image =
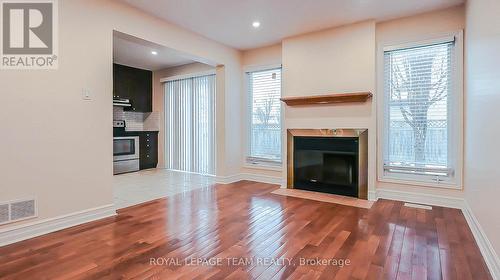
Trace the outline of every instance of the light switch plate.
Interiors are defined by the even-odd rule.
[[[85,100],[92,100],[91,93],[89,89],[85,88],[83,88],[82,91],[82,99]]]

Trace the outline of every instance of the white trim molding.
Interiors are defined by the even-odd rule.
[[[40,220],[11,227],[0,230],[0,247],[17,242],[64,229],[74,226],[105,218],[117,215],[113,204],[109,204],[98,207],[72,213],[52,218]]]
[[[263,164],[255,163],[257,164],[251,164],[247,163],[243,165],[244,168],[258,170],[263,170],[280,172],[284,171],[282,166],[275,166]]]
[[[431,205],[452,208],[463,209],[464,203],[464,199],[459,197],[453,197],[420,193],[393,190],[389,189],[378,188],[376,191],[372,191],[368,194],[375,200],[380,198],[385,199],[401,201],[414,203]]]
[[[457,38],[457,34],[462,30],[456,32],[450,33],[449,32],[434,36],[424,39],[419,39],[409,42],[407,41],[402,43],[389,45],[389,44],[383,46],[383,52],[410,48],[421,47],[430,45],[434,45],[443,43],[454,42],[458,39],[463,39],[461,38]]]
[[[217,182],[215,183],[224,184],[229,184],[244,180],[272,184],[276,184],[281,186],[282,184],[283,179],[281,177],[277,177],[257,174],[247,173],[238,173],[240,174],[236,174],[227,176],[217,176],[215,180]]]
[[[471,231],[484,259],[493,279],[500,280],[500,259],[486,235],[479,222],[474,215],[470,207],[466,201],[462,210],[462,211]]]
[[[377,201],[378,197],[377,196],[377,192],[373,190],[368,190],[368,200],[373,201]]]
[[[277,177],[264,175],[247,173],[242,173],[244,174],[241,174],[244,179],[243,180],[255,181],[258,182],[272,184],[281,185],[282,183],[282,179],[281,177]]]
[[[241,177],[241,174],[233,174],[235,175],[223,176],[216,176],[215,178],[215,182],[219,184],[229,184],[237,182],[243,180]]]

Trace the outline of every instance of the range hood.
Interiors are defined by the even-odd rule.
[[[127,107],[131,107],[131,104],[129,99],[121,98],[114,97],[113,100],[113,106]]]

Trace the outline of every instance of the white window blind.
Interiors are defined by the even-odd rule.
[[[249,153],[247,159],[248,163],[268,163],[272,164],[281,162],[281,106],[280,102],[281,92],[281,68],[272,69],[252,72],[247,72],[248,89],[250,98],[249,107],[250,116],[249,119]]]
[[[170,169],[198,173],[215,175],[215,75],[209,75],[165,82],[165,168]]]
[[[385,132],[384,147],[384,174],[408,174],[422,178],[427,177],[437,181],[446,180],[453,176],[455,155],[450,140],[454,134],[453,129],[453,109],[454,89],[454,41],[446,42],[412,48],[396,49],[384,52],[384,92],[385,96],[384,109]]]

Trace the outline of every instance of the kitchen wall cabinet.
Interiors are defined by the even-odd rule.
[[[140,112],[152,112],[152,71],[135,68],[117,64],[113,64],[113,97],[118,98],[126,98],[130,99],[132,106],[124,109],[125,110]]]

